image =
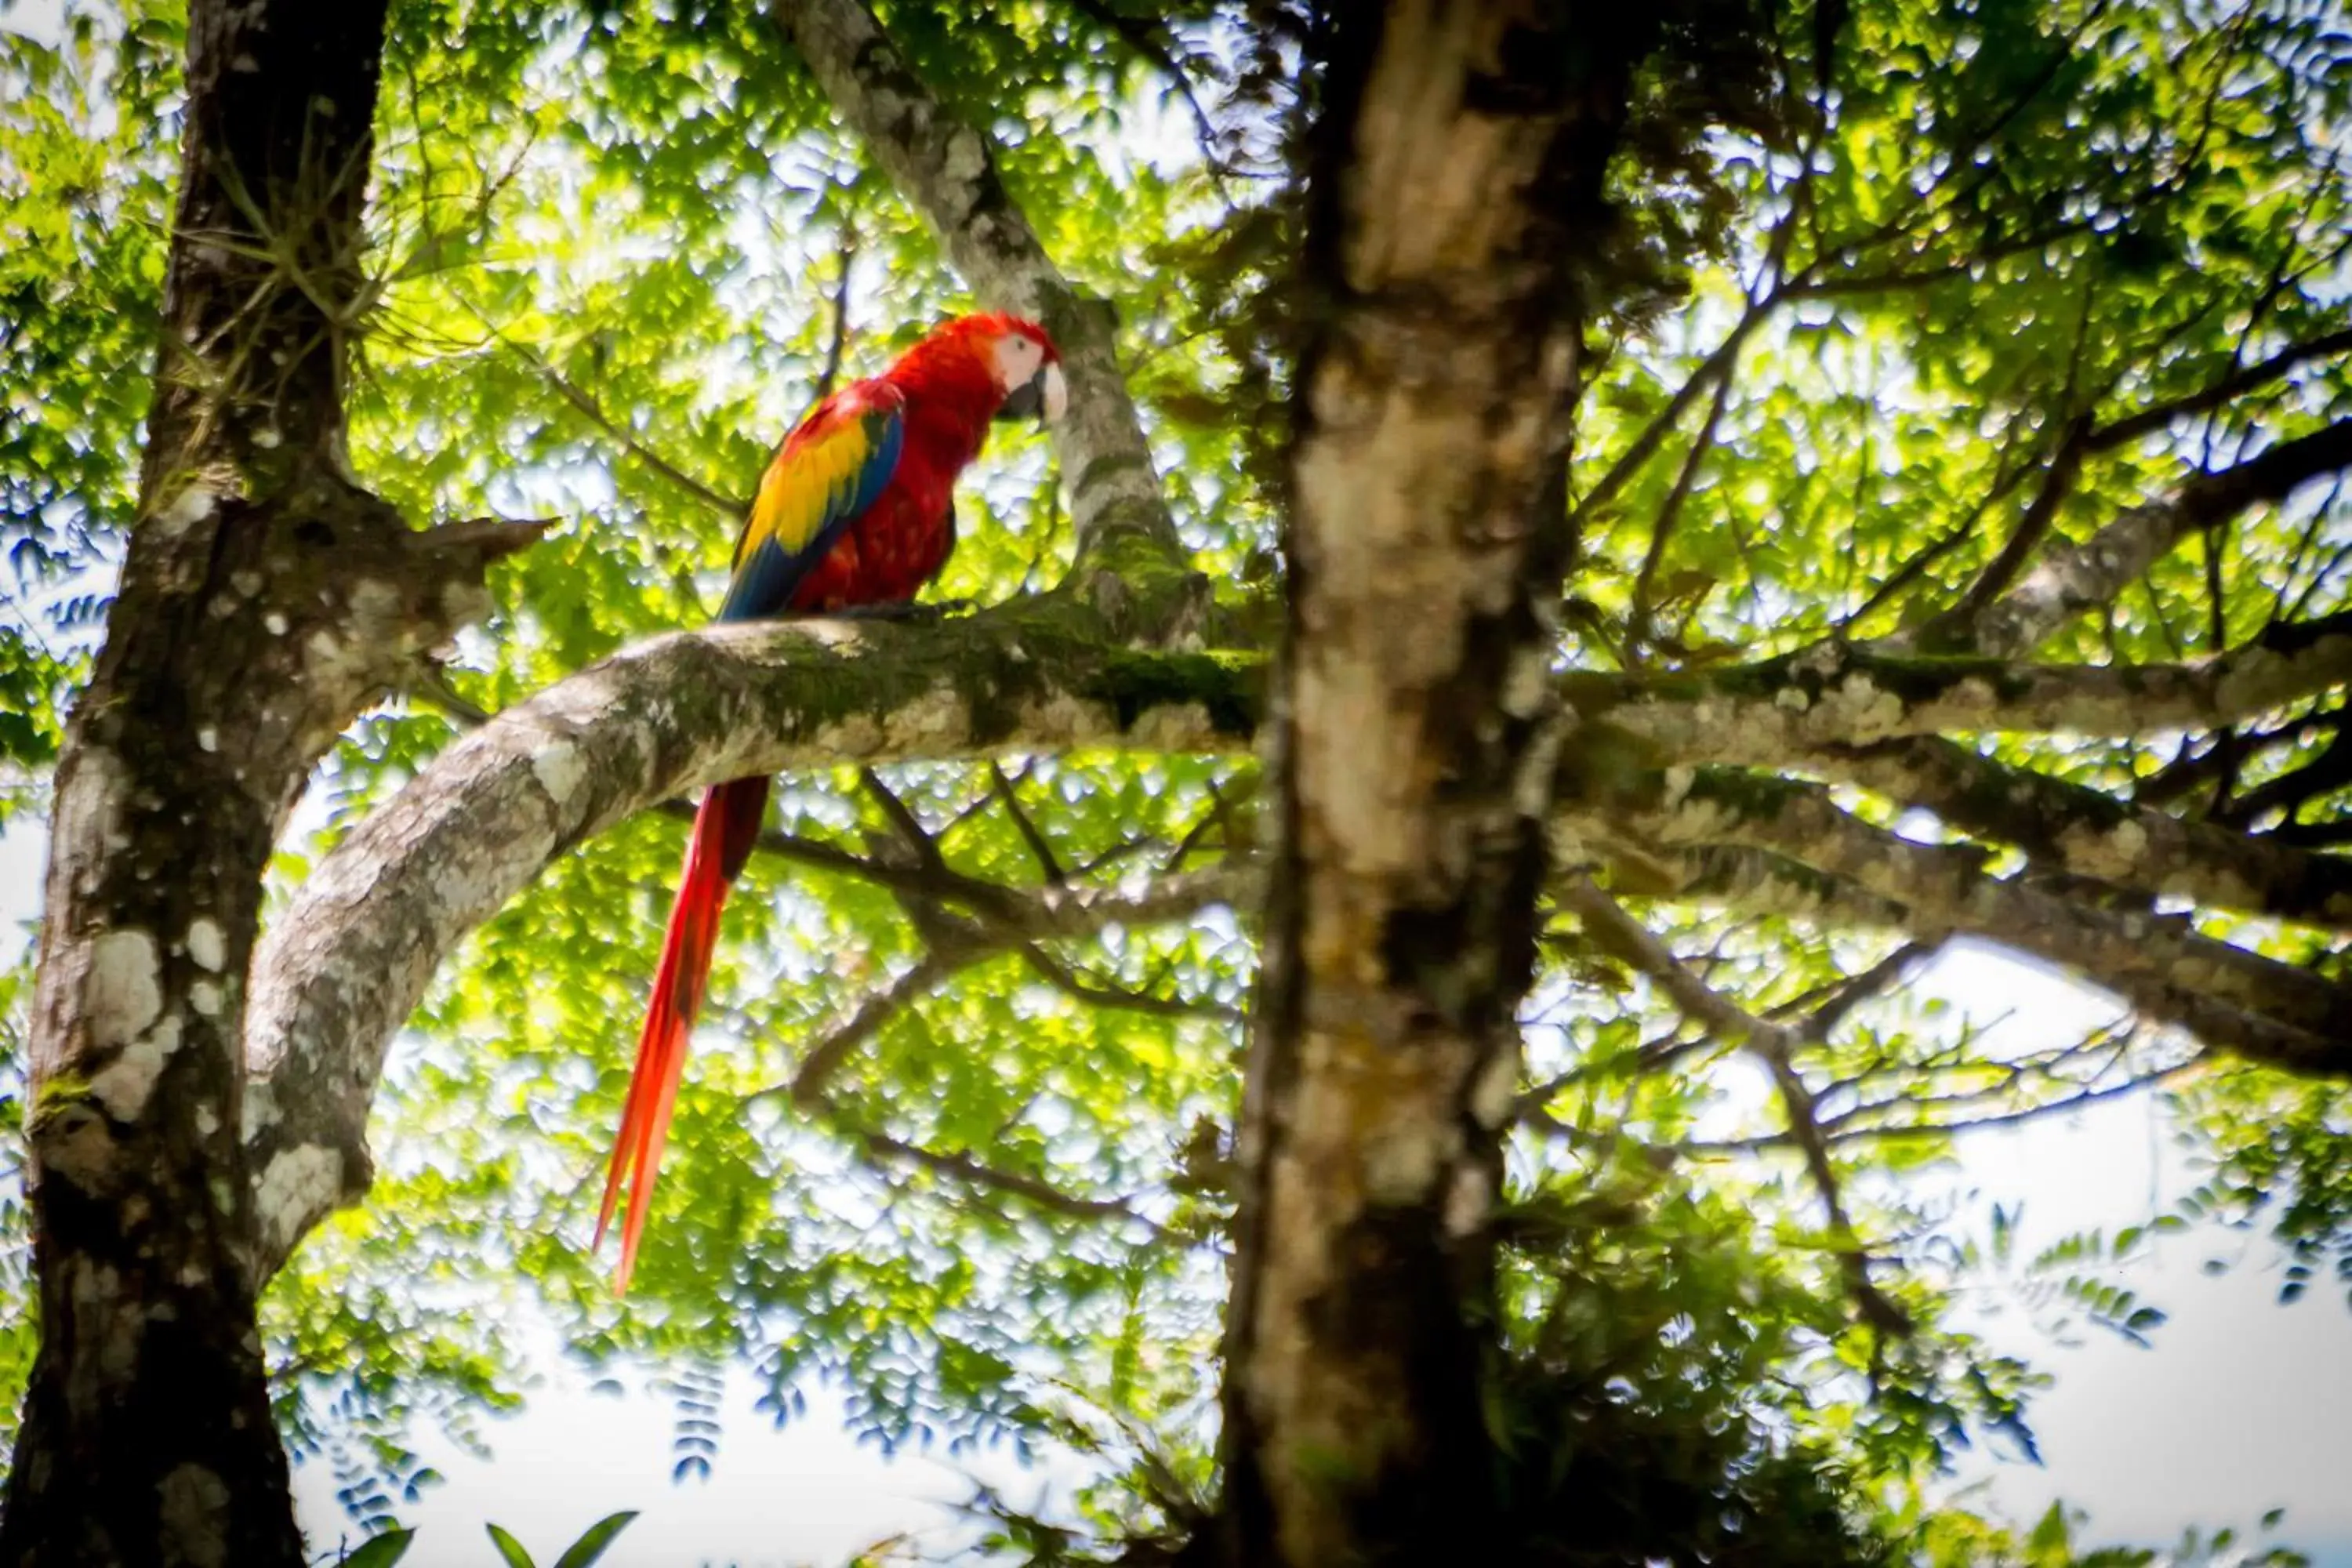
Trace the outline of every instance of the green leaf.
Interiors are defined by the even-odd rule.
[[[2029,1552],[2037,1561],[2050,1562],[2063,1557],[2071,1543],[2071,1526],[2062,1503],[2053,1501],[2037,1521],[2025,1542]]]
[[[486,1531],[508,1568],[536,1568],[533,1560],[524,1547],[510,1533],[495,1524],[485,1524]]]
[[[341,1568],[388,1568],[401,1561],[411,1546],[415,1532],[410,1529],[395,1529],[369,1539],[341,1559]]]
[[[624,1510],[610,1515],[593,1525],[558,1560],[555,1568],[588,1568],[598,1560],[621,1531],[638,1516],[636,1510]]]

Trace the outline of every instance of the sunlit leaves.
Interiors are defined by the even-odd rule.
[[[588,1568],[600,1560],[617,1536],[638,1516],[632,1510],[614,1513],[595,1522],[553,1562],[551,1568]],[[507,1568],[535,1568],[536,1561],[518,1539],[499,1526],[492,1522],[484,1528]]]
[[[153,361],[180,42],[175,8],[135,4],[121,10],[68,7],[53,44],[0,26],[0,816],[15,804],[8,778],[54,758],[60,709],[97,639],[106,601],[105,567],[132,508],[136,432],[145,411]]]
[[[586,1243],[685,828],[651,813],[568,855],[469,941],[397,1042],[373,1133],[383,1166],[367,1205],[314,1237],[268,1301],[279,1416],[298,1454],[338,1466],[355,1518],[389,1521],[414,1498],[417,1419],[469,1441],[526,1391],[512,1328],[550,1322],[585,1360],[653,1363],[672,1394],[682,1478],[725,1463],[719,1380],[749,1375],[780,1422],[825,1377],[879,1444],[1064,1441],[1129,1473],[1085,1500],[1096,1523],[1165,1524],[1205,1491],[1239,1048],[1256,952],[1246,901],[1018,942],[993,941],[969,889],[1129,893],[1256,848],[1255,769],[1225,759],[1020,756],[787,778],[772,820],[794,843],[757,857],[734,895],[635,1294],[615,1306]],[[1572,482],[1580,535],[1567,654],[1589,665],[1682,669],[1915,626],[1965,591],[2028,520],[2072,540],[2179,481],[2347,412],[2347,354],[2297,358],[2223,406],[2192,395],[2342,327],[2347,83],[2316,7],[1874,1],[1778,11],[1774,73],[1642,82],[1643,135],[1617,180],[1623,277],[1593,326]],[[435,677],[353,727],[299,822],[332,837],[383,800],[473,721],[715,603],[740,495],[828,373],[865,374],[965,297],[932,239],[848,139],[757,5],[399,3],[394,8],[370,206],[378,300],[357,345],[350,396],[354,467],[411,517],[552,516],[550,540],[496,573],[497,615]],[[2161,1342],[2160,1312],[2111,1278],[2148,1233],[2216,1222],[2267,1231],[2288,1250],[2284,1295],[2352,1285],[2352,1177],[2339,1096],[2242,1069],[2167,1079],[2210,1182],[2139,1235],[2077,1237],[2024,1261],[1923,1183],[1959,1125],[2191,1067],[2185,1047],[2113,1020],[2087,1037],[2029,1050],[1899,994],[1872,1000],[1795,1054],[1848,1215],[1832,1225],[1770,1078],[1561,921],[1525,1009],[1528,1079],[1507,1171],[1500,1317],[1515,1367],[1491,1413],[1539,1498],[1612,1438],[1744,1513],[1805,1521],[1853,1482],[1935,1562],[2071,1558],[2064,1515],[2019,1542],[1917,1502],[1916,1482],[1968,1443],[2030,1452],[2034,1370],[1968,1331],[1953,1300],[1992,1276],[2048,1321]],[[901,2],[885,20],[950,108],[999,135],[1006,187],[1062,266],[1108,300],[1182,538],[1238,626],[1271,637],[1302,195],[1290,178],[1297,43],[1244,32],[1282,8]],[[121,20],[72,11],[60,45],[0,42],[0,792],[50,759],[129,509],[153,342],[179,38],[170,15],[133,5]],[[2089,662],[2195,657],[2347,602],[2347,503],[2333,490],[2254,512],[2172,556],[2049,651]],[[2300,711],[2244,735],[2145,747],[2004,739],[1988,754],[2118,795],[2246,801],[2337,743]],[[1074,544],[1044,442],[1007,432],[959,500],[961,546],[936,595],[990,602],[1057,582]],[[1676,951],[1749,1009],[1794,1019],[1895,951],[1893,936],[1645,910]],[[1856,1319],[1848,1273],[1857,1251],[1921,1332],[1895,1345]],[[1219,121],[1214,174],[1157,50],[1185,61]],[[2341,965],[2327,938],[2234,922],[2231,934],[2299,963]],[[877,997],[895,1002],[803,1094],[793,1087]],[[946,892],[844,869],[844,858],[939,868]],[[1886,800],[1850,799],[1858,815],[1931,836]],[[0,1333],[0,1384],[21,1378],[26,1333]],[[1,1249],[0,1292],[24,1299],[21,1253]]]

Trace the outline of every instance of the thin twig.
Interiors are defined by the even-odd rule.
[[[1776,290],[1751,303],[1718,346],[1694,369],[1684,384],[1586,495],[1575,503],[1571,519],[1579,524],[1597,514],[1646,463],[1693,402],[1712,390],[1717,382],[1731,374],[1745,341],[1779,303],[1780,296]]]
[[[1998,1128],[2011,1127],[2083,1109],[2086,1106],[2167,1084],[2206,1064],[2207,1057],[2202,1052],[2188,1059],[2111,1084],[2084,1089],[2059,1099],[2007,1111],[1948,1121],[1927,1121],[1836,1127],[1826,1133],[1832,1145],[1951,1136]],[[1682,1152],[1693,1154],[1750,1152],[1788,1145],[1789,1135],[1781,1132],[1748,1140],[1694,1142],[1679,1146]]]
[[[838,278],[833,303],[832,324],[825,361],[817,380],[812,403],[821,403],[833,394],[843,368],[850,332],[850,302],[855,262],[858,252],[859,237],[854,221],[844,221],[838,250]]]
[[[1231,198],[1223,182],[1232,172],[1218,154],[1216,126],[1193,90],[1191,79],[1171,49],[1162,44],[1142,19],[1123,15],[1099,0],[1072,0],[1076,9],[1108,28],[1171,80],[1183,99],[1193,118],[1203,163],[1221,197]]]
[[[1856,1239],[1843,1203],[1841,1183],[1816,1117],[1816,1100],[1793,1067],[1793,1053],[1808,1041],[1801,1031],[1759,1017],[1705,984],[1645,928],[1580,872],[1570,878],[1560,896],[1561,904],[1575,911],[1596,943],[1657,981],[1681,1012],[1732,1040],[1746,1045],[1765,1059],[1785,1105],[1790,1131],[1824,1205],[1832,1238],[1860,1313],[1874,1327],[1892,1337],[1911,1332],[1911,1318],[1871,1279],[1868,1256]]]
[[[927,866],[941,866],[944,862],[934,837],[913,811],[871,765],[859,768],[860,784],[881,809],[898,836]]]
[[[746,1101],[786,1096],[803,1109],[815,1104],[852,1054],[879,1032],[893,1016],[930,991],[971,954],[945,955],[934,949],[892,982],[868,994],[848,1017],[808,1049],[792,1079],[745,1095]]]
[[[1654,523],[1649,544],[1636,578],[1625,641],[1627,653],[1639,655],[1650,641],[1654,584],[1699,470],[1713,448],[1736,377],[1727,370],[1717,378],[1710,405]]]
[[[997,794],[1020,836],[1039,865],[1045,882],[1058,886],[1067,881],[1066,873],[1049,843],[1019,802],[1013,780],[997,762],[992,760],[989,764]]]
[[[551,386],[593,425],[652,470],[702,502],[706,507],[733,521],[748,511],[749,501],[719,493],[660,456],[611,419],[594,398],[562,374],[535,349],[503,338],[499,340],[530,364]]]
[[[1087,977],[1034,942],[1022,942],[1015,950],[1035,973],[1057,989],[1086,1005],[1172,1017],[1204,1017],[1224,1022],[1240,1022],[1244,1016],[1240,1009],[1218,1004],[1192,1002],[1180,997],[1168,997]]]
[[[2208,385],[2117,419],[2086,433],[2084,447],[2091,453],[2103,453],[2163,429],[2175,418],[2207,412],[2284,377],[2292,371],[2312,361],[2352,352],[2352,326],[2285,348],[2252,364],[2235,368]]]
[[[1091,1198],[1067,1193],[1041,1179],[988,1164],[969,1152],[940,1151],[899,1138],[854,1120],[828,1099],[803,1102],[836,1131],[860,1144],[868,1156],[912,1164],[975,1187],[1016,1196],[1035,1206],[1068,1217],[1092,1220],[1115,1219],[1137,1222],[1162,1235],[1165,1227],[1136,1210],[1132,1198]]]

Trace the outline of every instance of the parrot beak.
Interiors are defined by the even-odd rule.
[[[1068,405],[1066,383],[1059,364],[1049,363],[1042,365],[1034,375],[1007,394],[995,416],[1000,421],[1031,417],[1036,417],[1041,425],[1051,425],[1060,420]]]

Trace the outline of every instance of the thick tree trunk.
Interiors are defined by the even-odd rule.
[[[1322,327],[1301,365],[1290,525],[1290,615],[1274,765],[1285,826],[1271,891],[1260,1024],[1249,1068],[1241,1144],[1244,1180],[1227,1366],[1228,1551],[1234,1562],[1316,1567],[1475,1560],[1495,1474],[1479,1396],[1493,1267],[1487,1224],[1517,1079],[1514,1006],[1528,981],[1552,774],[1565,724],[1548,669],[1566,551],[1564,473],[1579,343],[1574,263],[1592,252],[1601,170],[1614,139],[1631,39],[1562,5],[1458,0],[1341,8],[1328,70],[1307,268]]]
[[[197,0],[191,12],[184,168],[137,524],[91,686],[79,699],[58,769],[31,1044],[30,1184],[43,1331],[0,1521],[0,1563],[298,1565],[302,1560],[257,1329],[257,1213],[320,1178],[317,1163],[272,1163],[248,1182],[242,1054],[245,979],[271,844],[312,767],[344,725],[418,653],[483,606],[481,563],[515,539],[482,527],[415,533],[352,479],[344,454],[341,351],[363,300],[362,219],[384,16],[383,0],[331,5]]]

